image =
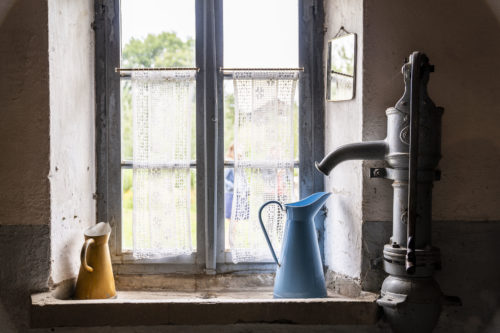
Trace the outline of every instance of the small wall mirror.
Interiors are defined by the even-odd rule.
[[[343,101],[353,99],[355,95],[356,52],[356,48],[357,38],[356,34],[348,32],[342,27],[337,36],[329,41],[329,47],[327,67],[327,101]]]

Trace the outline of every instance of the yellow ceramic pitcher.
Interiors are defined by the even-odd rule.
[[[101,222],[88,229],[84,233],[85,241],[82,247],[81,254],[81,264],[74,297],[76,299],[101,299],[112,298],[116,296],[115,284],[113,274],[108,242],[111,231],[109,223]]]

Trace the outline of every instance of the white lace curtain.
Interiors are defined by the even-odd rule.
[[[190,208],[190,183],[191,133],[194,89],[196,71],[133,71],[131,76],[133,116],[133,255],[138,258],[157,258],[191,253]]]
[[[258,221],[258,211],[262,204],[270,200],[275,200],[285,203],[293,201],[293,178],[294,150],[293,107],[294,95],[298,76],[297,72],[236,71],[233,75],[236,107],[235,114],[234,153],[235,157],[234,180],[234,192],[230,225],[229,240],[233,262],[248,262],[273,261]],[[275,250],[279,255],[286,215],[276,205],[269,205],[264,211],[263,220]]]

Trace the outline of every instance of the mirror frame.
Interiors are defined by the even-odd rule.
[[[356,87],[357,65],[357,34],[348,32],[342,27],[337,35],[333,38],[328,41],[327,71],[326,80],[327,80],[326,85],[326,98],[327,102],[338,102],[351,100],[355,99],[356,95]],[[342,38],[349,36],[350,35],[354,35],[354,57],[353,68],[354,66],[353,73],[353,86],[352,97],[345,99],[337,99],[335,100],[331,98],[331,63],[332,61],[331,56],[332,42],[337,39]]]

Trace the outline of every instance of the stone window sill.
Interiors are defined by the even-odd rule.
[[[63,300],[54,298],[50,292],[31,295],[31,327],[36,328],[63,327],[169,325],[198,325],[252,323],[274,323],[324,325],[368,325],[376,323],[380,317],[376,300],[379,295],[363,292],[358,298],[350,298],[332,293],[325,299],[273,299],[271,289],[262,290],[257,288],[258,290],[203,292],[141,291],[118,291],[116,299],[98,300]]]

